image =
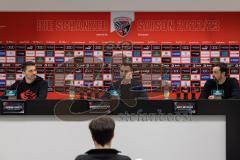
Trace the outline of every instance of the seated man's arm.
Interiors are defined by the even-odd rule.
[[[140,98],[148,99],[147,91],[146,90],[143,86],[141,82],[142,81],[136,80],[134,80],[133,83],[133,88],[132,89],[136,92],[136,96],[138,96],[135,98],[139,98],[142,99]]]
[[[208,99],[208,98],[211,94],[211,90],[210,83],[211,82],[207,81],[201,91],[200,98],[198,99]]]
[[[101,96],[101,99],[107,99],[111,98],[110,91],[111,90],[117,90],[118,87],[116,87],[116,83],[119,83],[117,82],[113,83],[111,83],[111,84],[107,90],[105,92],[103,96]]]
[[[39,100],[43,100],[47,98],[48,90],[48,83],[45,81],[43,81],[40,88],[37,98]]]
[[[232,94],[231,99],[240,99],[240,89],[239,84],[237,80],[237,79],[234,78],[231,85],[232,89]]]

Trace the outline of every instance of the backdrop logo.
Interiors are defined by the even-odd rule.
[[[131,27],[132,19],[128,17],[117,17],[113,19],[114,27],[115,31],[119,36],[124,37],[129,33]]]

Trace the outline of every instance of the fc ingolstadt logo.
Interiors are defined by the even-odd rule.
[[[113,20],[115,31],[119,36],[124,37],[129,33],[131,27],[132,19],[128,17],[117,17],[113,19]]]

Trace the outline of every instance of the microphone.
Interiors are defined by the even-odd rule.
[[[222,99],[222,92],[221,94],[219,90],[218,86],[219,88],[217,81],[215,79],[216,85],[216,87],[217,89],[215,93],[213,93],[214,97],[214,99]]]

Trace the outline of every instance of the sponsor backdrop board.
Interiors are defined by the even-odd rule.
[[[162,80],[168,80],[172,86],[188,87],[190,92],[199,92],[207,79],[211,78],[211,69],[214,63],[223,62],[229,64],[229,76],[239,79],[239,58],[240,22],[236,21],[240,18],[240,13],[236,12],[226,13],[204,13],[190,12],[186,13],[134,12],[103,12],[97,13],[91,12],[61,12],[47,12],[41,13],[35,12],[17,13],[0,12],[0,90],[3,91],[17,80],[22,79],[20,64],[26,61],[32,61],[37,63],[38,75],[48,80],[50,94],[64,93],[68,92],[70,86],[80,87],[85,86],[96,88],[106,89],[112,81],[116,81],[119,77],[119,67],[122,62],[133,64],[134,73],[133,77],[141,80],[144,86],[151,92],[160,86]]]

